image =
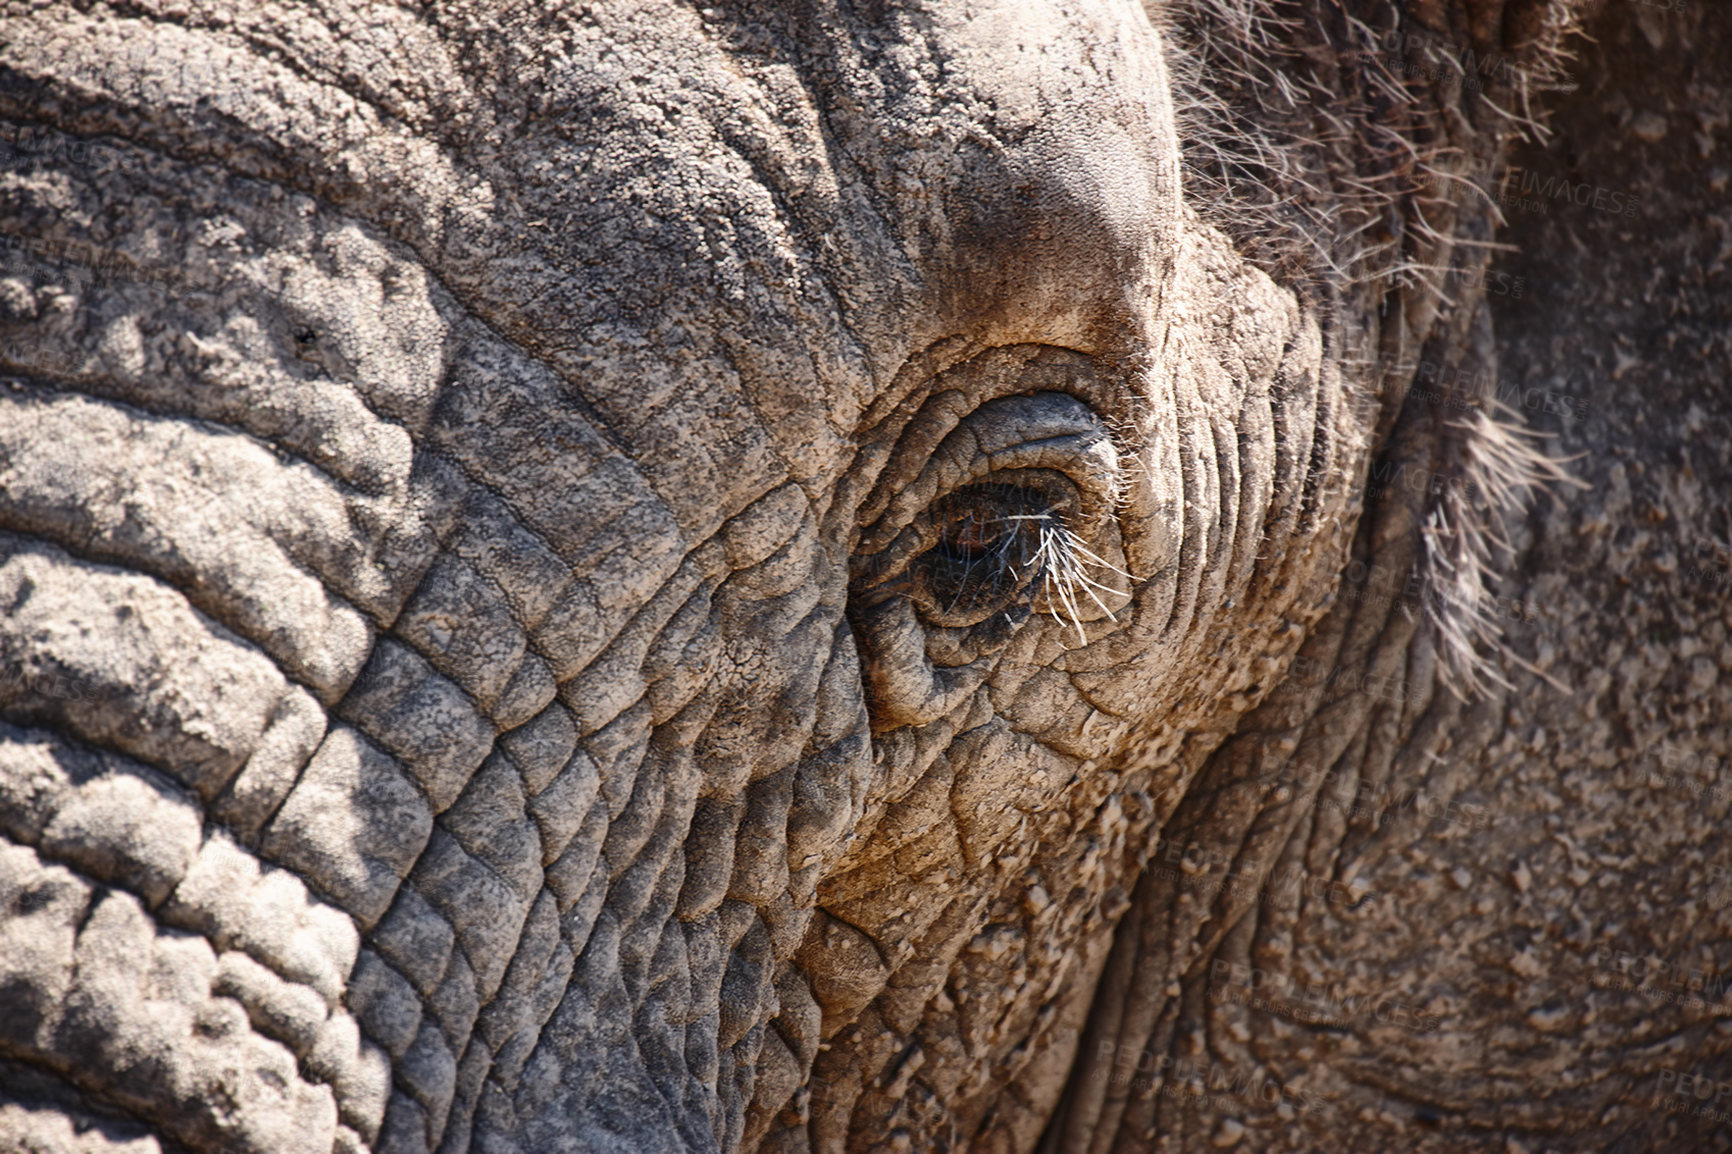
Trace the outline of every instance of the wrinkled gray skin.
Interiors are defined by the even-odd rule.
[[[1363,518],[1373,452],[1439,452],[1435,419],[1397,417],[1409,366],[1427,339],[1466,344],[1474,313],[1423,293],[1330,297],[1271,280],[1184,202],[1173,103],[1160,37],[1129,3],[1006,3],[747,11],[658,5],[351,7],[344,3],[10,8],[0,26],[0,118],[35,132],[29,158],[0,172],[0,323],[0,659],[0,1128],[18,1149],[288,1151],[1018,1150],[1140,1148],[1150,1136],[1216,1125],[1109,1076],[1123,1053],[1202,1054],[1193,1037],[1246,1038],[1232,1007],[1203,1022],[1210,959],[1245,956],[1243,904],[1167,892],[1143,873],[1161,830],[1352,886],[1314,787],[1272,791],[1271,773],[1355,758],[1389,775],[1393,748],[1430,749],[1455,713],[1430,636],[1410,614],[1357,623],[1330,608],[1349,556],[1412,559],[1421,507],[1400,490]],[[1098,600],[1049,561],[1028,588],[975,613],[940,555],[962,509],[1009,486],[1065,527]],[[1400,678],[1406,707],[1325,700],[1313,679],[1269,702],[1303,644],[1314,659]],[[1313,1079],[1300,1054],[1277,1078],[1335,1129],[1401,1092]],[[1323,939],[1350,908],[1305,898]],[[1392,1050],[1428,1043],[1371,1029]]]

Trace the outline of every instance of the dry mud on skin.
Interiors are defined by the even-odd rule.
[[[0,6],[0,1153],[479,1151],[1697,1151],[1732,1147],[1732,428],[1732,26],[1696,0],[1323,2],[1262,11],[1204,2],[1157,11],[1165,46],[1131,5],[658,6]],[[1525,143],[1510,112],[1547,121]]]

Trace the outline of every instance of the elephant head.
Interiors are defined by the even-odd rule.
[[[1456,715],[1446,682],[1472,688],[1487,488],[1520,486],[1529,463],[1495,423],[1405,401],[1423,357],[1471,358],[1484,313],[1413,268],[1482,269],[1492,210],[1463,191],[1495,168],[1512,131],[1470,93],[1392,84],[1372,47],[1403,20],[1401,4],[1307,5],[1291,21],[1103,3],[500,6],[454,2],[414,6],[40,6],[0,24],[0,119],[13,127],[0,219],[10,245],[0,291],[0,666],[0,1053],[6,1127],[50,1141],[221,1151],[1032,1149],[1141,1140],[1155,1109],[1102,1074],[1188,1030],[1209,962],[1255,896],[1196,900],[1150,857],[1179,842],[1268,874],[1317,800],[1315,770],[1351,751],[1382,781]],[[1567,21],[1562,8],[1475,3],[1420,6],[1542,71]],[[1395,582],[1420,572],[1428,613],[1343,607],[1340,576],[1352,565]],[[1393,695],[1348,694],[1299,668],[1384,677]]]

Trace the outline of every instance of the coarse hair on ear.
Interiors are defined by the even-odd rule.
[[[1537,93],[1569,86],[1567,38],[1577,31],[1586,0],[1525,0],[1522,42],[1506,51],[1473,51],[1467,27],[1470,0],[1456,0],[1440,9],[1456,28],[1436,29],[1421,26],[1397,0],[1364,7],[1358,16],[1327,0],[1143,0],[1167,51],[1187,200],[1201,217],[1225,232],[1244,256],[1285,284],[1333,277],[1339,284],[1427,283],[1448,269],[1427,269],[1418,257],[1428,242],[1457,243],[1439,210],[1464,199],[1491,200],[1480,178],[1492,176],[1499,157],[1473,154],[1475,141],[1460,139],[1465,131],[1497,146],[1511,137],[1542,138],[1547,133],[1534,106]]]
[[[1517,666],[1563,690],[1555,680],[1510,650],[1504,640],[1503,619],[1527,614],[1505,612],[1493,589],[1498,559],[1511,560],[1517,553],[1508,526],[1538,491],[1552,492],[1556,486],[1588,487],[1564,469],[1566,462],[1542,453],[1516,411],[1492,399],[1462,420],[1449,423],[1456,433],[1449,451],[1460,482],[1443,486],[1433,499],[1421,527],[1421,581],[1428,624],[1433,631],[1445,680],[1461,697],[1486,695],[1494,684],[1506,690],[1513,688],[1498,667],[1501,663]]]
[[[1544,136],[1534,97],[1569,85],[1567,38],[1577,31],[1585,0],[1526,0],[1503,26],[1508,49],[1473,51],[1469,0],[1433,6],[1430,17],[1449,27],[1422,26],[1398,0],[1359,6],[1356,14],[1328,0],[1144,0],[1167,51],[1181,151],[1185,197],[1200,219],[1228,237],[1241,256],[1316,305],[1342,372],[1381,392],[1390,416],[1379,424],[1372,452],[1388,441],[1397,419],[1435,421],[1436,470],[1456,482],[1428,489],[1416,528],[1421,599],[1446,682],[1464,697],[1507,683],[1497,666],[1506,661],[1538,673],[1508,650],[1492,590],[1499,561],[1514,551],[1507,528],[1537,490],[1573,479],[1534,445],[1518,413],[1485,396],[1466,416],[1402,405],[1420,367],[1412,362],[1446,307],[1483,315],[1483,280],[1492,230],[1503,221],[1493,194],[1510,143]],[[1362,324],[1371,315],[1394,324]]]

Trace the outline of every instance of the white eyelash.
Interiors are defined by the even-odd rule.
[[[1101,583],[1089,575],[1089,569],[1104,569],[1130,580],[1130,575],[1100,557],[1081,543],[1080,538],[1049,510],[1043,513],[1008,516],[998,520],[1040,522],[1038,544],[1033,556],[1024,560],[1030,577],[1043,576],[1049,581],[1048,589],[1065,611],[1071,625],[1076,629],[1081,644],[1087,641],[1077,608],[1079,590],[1090,598],[1115,623],[1119,620],[1097,591],[1119,596],[1128,596],[1126,592]]]

